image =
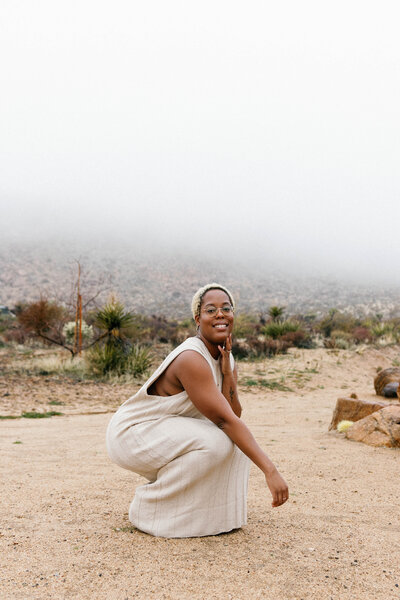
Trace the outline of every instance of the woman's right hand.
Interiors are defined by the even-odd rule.
[[[275,468],[272,472],[265,475],[267,484],[271,492],[272,496],[272,506],[277,507],[283,504],[288,500],[289,494],[288,487],[285,481]]]

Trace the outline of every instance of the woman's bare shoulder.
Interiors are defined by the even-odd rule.
[[[186,349],[181,352],[174,360],[171,366],[174,364],[183,367],[194,367],[203,366],[208,367],[207,361],[205,357],[199,352],[195,350],[191,349]]]

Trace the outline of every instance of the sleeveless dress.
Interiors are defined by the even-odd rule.
[[[129,519],[135,527],[154,536],[177,538],[213,535],[240,527],[246,523],[247,513],[247,491],[249,468],[249,460],[224,432],[197,410],[185,391],[168,397],[149,395],[147,390],[177,356],[185,350],[193,350],[201,354],[209,365],[218,389],[222,390],[222,376],[219,361],[213,358],[204,343],[198,337],[191,337],[171,352],[138,392],[124,403],[113,416],[109,424],[106,437],[108,453],[112,461],[145,477],[149,482],[137,488],[129,512]],[[231,355],[232,368],[234,363]]]

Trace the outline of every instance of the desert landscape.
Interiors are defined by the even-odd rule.
[[[4,125],[0,131],[0,600],[400,600],[399,3],[191,2],[2,2],[0,48],[6,58],[1,72]],[[200,362],[186,353],[165,376],[147,385],[167,401],[182,390],[263,469],[250,466],[247,522],[241,529],[209,537],[158,539],[138,530],[129,520],[129,508],[138,486],[147,481],[110,461],[105,440],[107,425],[118,407],[142,387],[159,363],[188,338],[198,334],[214,358],[215,378],[225,377],[222,391],[235,414],[241,416],[288,484],[288,488],[217,393]],[[218,484],[237,483],[234,467],[217,469],[216,453],[209,462],[214,479],[200,481],[201,460],[185,472],[209,491],[199,497],[200,513],[209,515],[226,497],[230,517],[239,513],[228,485],[223,499]],[[149,450],[141,463],[148,474],[149,456],[158,455],[154,520],[168,486],[163,478],[194,454],[169,459],[158,436],[148,433]],[[177,518],[193,515],[189,484],[179,479]],[[238,366],[238,401],[229,352]],[[199,288],[217,281],[206,301]],[[176,454],[176,425],[169,446]],[[264,472],[275,495],[274,505]]]
[[[272,509],[269,492],[261,472],[252,466],[248,498],[248,525],[241,530],[217,536],[193,539],[156,539],[133,528],[126,517],[136,487],[145,480],[112,464],[105,453],[104,433],[112,412],[141,385],[77,381],[65,376],[21,375],[27,359],[22,346],[13,355],[1,348],[1,478],[1,597],[7,599],[133,599],[273,599],[365,599],[384,600],[400,598],[399,449],[373,447],[348,440],[340,432],[327,432],[337,397],[356,392],[361,399],[376,399],[372,383],[378,369],[398,365],[399,347],[395,345],[379,348],[361,345],[357,350],[291,348],[287,354],[257,361],[239,363],[240,398],[244,407],[243,418],[289,483],[290,499],[283,507]],[[5,418],[31,412],[63,413],[44,419]],[[40,360],[56,351],[44,348],[28,360]]]

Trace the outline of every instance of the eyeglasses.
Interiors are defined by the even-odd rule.
[[[229,316],[233,314],[233,307],[231,306],[225,306],[218,308],[217,308],[213,306],[209,306],[202,311],[208,315],[206,316],[213,317],[217,315],[219,310],[221,310],[223,316]]]

